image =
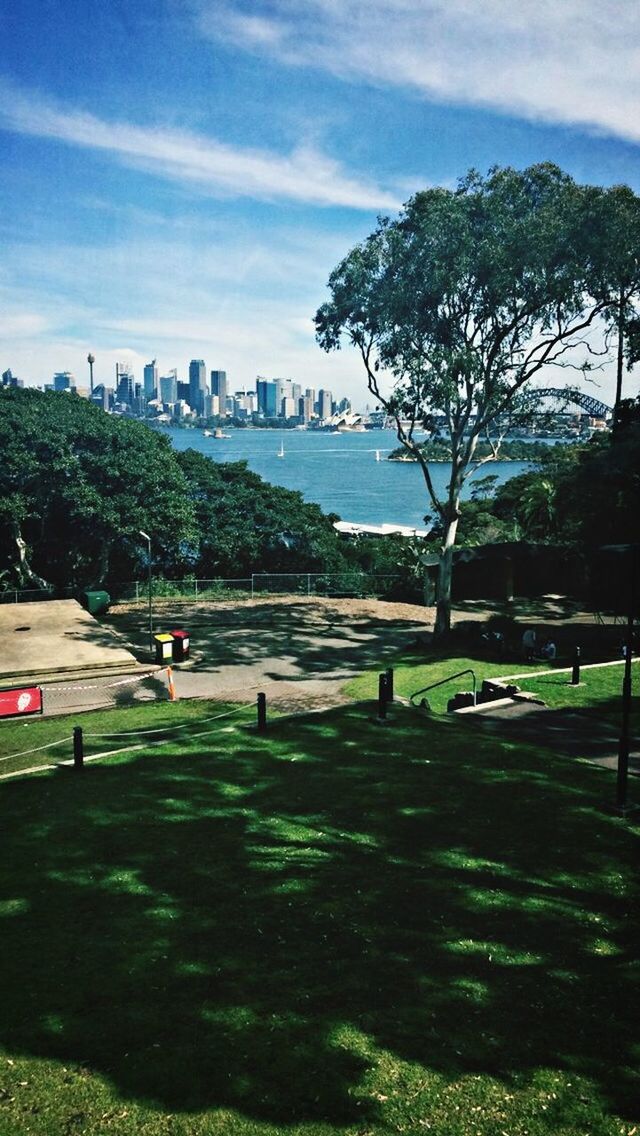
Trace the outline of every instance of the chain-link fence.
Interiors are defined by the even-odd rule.
[[[254,573],[247,577],[206,579],[185,578],[178,580],[155,578],[151,580],[151,592],[153,600],[180,599],[192,601],[211,601],[234,598],[252,598],[256,596],[285,594],[343,598],[401,598],[406,588],[406,579],[399,575],[383,575],[353,571],[338,573]],[[0,603],[40,602],[46,600],[76,598],[82,600],[83,592],[74,588],[52,589],[8,590],[0,594]],[[110,582],[104,586],[113,603],[126,602],[147,602],[149,595],[149,580]]]

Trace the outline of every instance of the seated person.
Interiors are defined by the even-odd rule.
[[[555,644],[551,639],[547,639],[541,650],[541,657],[551,661],[556,659],[557,653],[557,649]]]

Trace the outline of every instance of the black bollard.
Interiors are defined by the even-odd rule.
[[[388,668],[386,672],[387,688],[387,698],[389,702],[394,702],[394,672],[393,668]]]
[[[378,697],[378,721],[385,721],[387,716],[388,685],[387,674],[384,672],[379,674]]]
[[[580,647],[576,647],[575,650],[574,660],[572,670],[571,685],[580,685],[580,658],[581,656]]]
[[[73,732],[74,771],[82,771],[84,766],[83,731],[81,727],[74,727]]]
[[[257,728],[259,732],[265,732],[267,728],[266,694],[261,692],[257,694]]]

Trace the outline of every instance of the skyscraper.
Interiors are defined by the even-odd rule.
[[[163,404],[175,404],[178,400],[178,386],[176,372],[174,371],[165,376],[160,376],[159,383],[160,399]]]
[[[64,391],[69,391],[75,388],[75,380],[73,375],[69,372],[54,373],[53,387],[56,392]]]
[[[154,358],[151,362],[144,366],[143,377],[144,375],[144,395],[146,400],[156,399],[158,390],[158,367]]]
[[[275,382],[262,378],[259,375],[256,380],[257,403],[258,411],[266,418],[271,418],[276,417],[278,413],[277,400],[277,386]]]
[[[134,377],[132,372],[128,363],[116,363],[116,401],[130,407],[134,404]]]
[[[318,393],[318,412],[321,420],[326,420],[330,418],[332,414],[332,393],[328,390],[321,389]]]
[[[212,370],[210,374],[211,376],[211,394],[218,396],[219,402],[219,413],[221,417],[226,417],[227,385],[227,375],[226,371],[218,370]]]
[[[189,382],[190,394],[189,403],[193,411],[200,415],[204,413],[204,398],[207,393],[206,370],[205,362],[202,360],[191,360],[189,367]]]

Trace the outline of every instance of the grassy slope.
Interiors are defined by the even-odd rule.
[[[633,899],[636,831],[600,811],[611,790],[609,774],[524,748],[481,740],[471,755],[467,735],[456,722],[423,720],[398,707],[392,727],[377,727],[359,710],[342,710],[275,725],[265,739],[229,720],[214,738],[183,737],[179,744],[90,766],[80,778],[69,771],[5,784],[1,911],[3,934],[0,1130],[4,1136],[91,1133],[247,1136],[418,1133],[440,1136],[621,1136],[638,1120]]]
[[[541,675],[536,673],[544,669],[544,664],[527,665],[489,661],[476,657],[440,658],[436,656],[425,662],[424,655],[400,657],[394,668],[394,687],[399,696],[407,697],[421,688],[457,672],[470,668],[475,671],[479,690],[483,678],[529,673],[532,677],[518,678],[517,683],[521,689],[536,693],[550,706],[584,710],[617,726],[620,720],[620,703],[623,672],[623,662],[616,666],[581,669],[581,684],[575,687],[570,685],[570,674],[564,672]],[[437,713],[445,713],[448,699],[458,690],[471,688],[471,680],[469,676],[426,694],[432,710]],[[355,698],[373,698],[377,696],[378,671],[370,671],[350,681],[345,689]],[[633,715],[635,728],[640,728],[640,701],[638,694],[640,679],[640,660],[633,660],[632,689],[634,697],[634,710]]]
[[[7,774],[25,769],[54,764],[73,758],[73,728],[78,725],[83,728],[85,752],[87,756],[147,740],[179,739],[183,727],[198,723],[202,729],[220,729],[216,721],[206,722],[228,712],[234,716],[238,713],[247,720],[255,719],[255,709],[203,700],[186,700],[177,702],[143,703],[124,708],[85,712],[47,718],[34,717],[26,720],[11,719],[0,722],[0,774]],[[45,749],[39,748],[60,740],[60,745]],[[141,737],[137,731],[151,731]]]

